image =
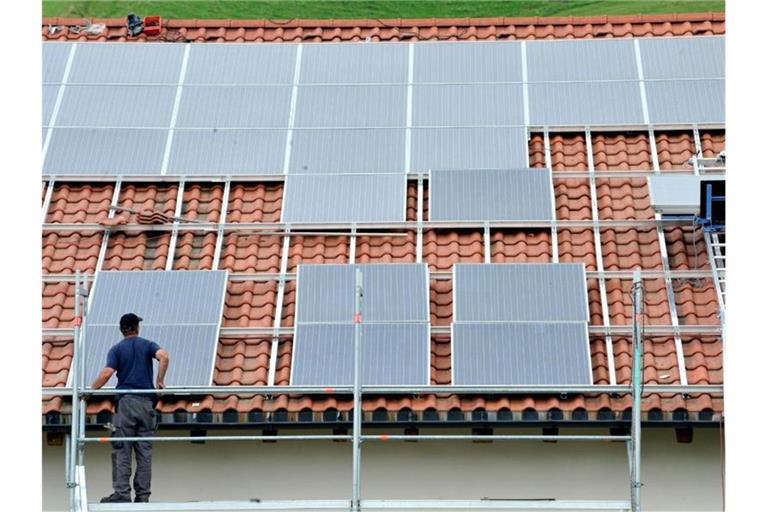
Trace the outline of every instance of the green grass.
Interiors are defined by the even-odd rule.
[[[188,0],[141,1],[103,0],[93,1],[43,0],[42,5],[43,16],[91,17],[123,17],[131,11],[143,16],[150,15],[160,15],[166,18],[229,19],[258,19],[329,18],[343,19],[362,18],[411,18],[456,17],[605,15],[701,12],[724,12],[726,1],[669,0],[665,1],[647,0],[605,0],[599,1],[577,0],[360,0]]]

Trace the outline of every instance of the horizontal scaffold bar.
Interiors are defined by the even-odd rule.
[[[571,386],[533,385],[511,386],[434,386],[363,386],[361,390],[363,394],[374,395],[423,394],[460,394],[464,395],[483,394],[525,395],[546,394],[626,394],[631,392],[631,385],[590,385]],[[319,386],[216,386],[174,387],[164,388],[163,394],[171,396],[177,395],[242,394],[267,395],[326,395],[349,394],[353,392],[352,386],[323,387]],[[646,384],[643,388],[643,394],[723,394],[723,385],[700,385]],[[64,387],[42,387],[42,394],[46,396],[70,396],[73,389]],[[113,389],[86,389],[89,395],[114,395],[117,391]],[[156,393],[158,390],[120,390],[120,394],[141,394]]]
[[[364,441],[486,441],[490,440],[498,441],[629,441],[632,437],[625,435],[474,435],[397,435],[382,434],[378,435],[363,435],[359,438]],[[352,441],[353,435],[258,435],[254,436],[246,435],[228,435],[214,436],[180,436],[128,437],[85,437],[80,440],[89,443],[130,442],[143,442],[147,441],[158,442],[222,441]]]

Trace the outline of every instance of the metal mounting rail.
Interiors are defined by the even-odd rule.
[[[626,511],[630,509],[630,502],[622,500],[558,500],[552,499],[530,500],[518,500],[485,498],[473,500],[393,500],[362,499],[360,503],[361,510],[479,510],[589,510],[600,511],[611,510]],[[180,511],[263,511],[286,510],[350,510],[350,500],[267,500],[253,499],[246,501],[161,502],[141,504],[128,503],[118,504],[109,504],[93,503],[88,505],[88,510],[95,512],[118,512],[122,511],[153,512]]]
[[[433,394],[458,394],[462,395],[481,394],[528,395],[545,394],[626,394],[632,391],[631,385],[554,386],[461,386],[432,386],[362,386],[361,391],[364,395]],[[239,394],[278,395],[294,394],[315,395],[329,395],[352,394],[352,386],[322,387],[266,386],[207,386],[203,387],[166,387],[163,393],[170,396],[179,395]],[[723,394],[723,385],[717,384],[707,385],[645,384],[643,388],[643,394]],[[40,390],[44,396],[70,396],[73,389],[66,387],[45,387]],[[95,390],[89,389],[88,393],[94,396],[115,394],[115,389],[103,389]],[[120,394],[138,394],[147,393],[139,390],[122,390]]]

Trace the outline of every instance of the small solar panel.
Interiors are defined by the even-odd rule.
[[[373,324],[362,326],[361,348],[362,352],[361,381],[363,385],[429,385],[430,357],[429,324]],[[297,324],[292,357],[291,385],[351,385],[354,381],[354,326],[335,324]]]
[[[173,136],[167,174],[208,174],[212,175],[231,174],[282,174],[287,134],[285,130],[262,130],[218,129],[214,128],[201,130],[176,129]]]
[[[522,84],[466,84],[462,85],[414,85],[413,90],[413,126],[509,126],[525,124],[523,94]]]
[[[352,127],[401,127],[406,125],[406,98],[407,94],[405,85],[386,85],[382,86],[316,86],[299,88],[296,105],[295,126],[304,128],[325,127],[347,128]]]
[[[111,175],[159,174],[162,164],[163,154],[167,138],[167,130],[134,129],[53,128],[50,143],[43,166],[43,172],[47,174],[72,175],[90,174]]]
[[[528,165],[528,146],[526,129],[522,127],[507,127],[503,128],[415,128],[411,130],[412,144],[411,171],[425,172],[434,169],[454,169],[459,170],[485,168],[503,168],[524,167]]]
[[[644,125],[640,84],[636,81],[614,81],[610,82],[533,83],[528,85],[528,91],[531,126],[572,126],[607,125]]]
[[[415,83],[451,83],[522,82],[521,43],[517,41],[483,41],[481,42],[454,42],[419,44],[414,45],[414,74],[413,78]]]
[[[150,128],[166,128],[170,125],[176,92],[175,88],[151,86],[105,86],[67,85],[56,121],[57,126],[101,127]]]
[[[78,45],[68,80],[69,84],[157,84],[174,85],[178,84],[184,53],[185,45],[169,44],[159,44],[90,43]]]
[[[407,179],[405,173],[399,174],[339,174],[333,175],[311,174],[291,174],[287,176],[286,181],[282,214],[282,223],[301,223],[324,222],[329,223],[400,222],[405,221],[405,206]]]
[[[454,264],[453,292],[454,296],[454,322],[588,322],[588,313],[585,268],[583,263],[511,263],[507,264]]]
[[[199,87],[184,87],[180,98],[175,127],[192,128],[288,128],[292,88],[287,86],[253,86],[249,87],[235,86],[221,86],[209,87],[201,86]]]
[[[58,95],[59,89],[59,85],[42,85],[42,123],[44,127],[49,124],[54,106]]]
[[[452,368],[454,385],[592,385],[592,376],[587,328],[585,322],[571,323],[523,323],[458,323],[452,325]]]
[[[184,82],[185,85],[239,85],[292,84],[294,74],[297,45],[291,44],[243,44],[229,43],[224,45],[196,44],[191,45]]]
[[[633,41],[629,39],[601,39],[597,40],[583,39],[561,39],[548,41],[526,41],[528,82],[571,81],[633,80],[638,78]]]
[[[640,38],[639,42],[645,79],[725,78],[725,39],[721,36],[696,36],[692,37]]]
[[[383,173],[404,172],[404,153],[406,134],[403,128],[386,128],[382,129],[302,129],[293,131],[291,148],[289,172],[305,174],[314,173]]]
[[[553,216],[551,172],[540,169],[494,169],[488,170],[432,171],[429,182],[429,218],[433,221],[551,221]]]
[[[645,85],[650,122],[654,124],[676,124],[706,123],[721,124],[725,122],[725,81],[720,78],[710,80],[654,81],[646,81]]]
[[[86,324],[86,378],[89,383],[104,366],[108,349],[122,338],[118,328],[119,320],[124,313],[132,312],[143,318],[140,328],[140,335],[157,343],[168,351],[172,359],[167,380],[167,385],[210,385],[212,376],[228,274],[223,271],[107,271],[100,273],[94,286]]]
[[[303,50],[300,77],[300,83],[305,84],[331,83],[336,84],[385,83],[407,83],[408,63],[408,44],[390,43],[392,44],[338,44],[304,45]]]
[[[364,299],[362,309],[363,320],[367,322],[429,322],[429,301],[428,270],[425,263],[394,263],[390,264],[332,264],[312,265],[300,264],[298,270],[296,318],[297,323],[316,322],[330,323],[335,322],[350,323],[355,312],[355,280],[356,270],[360,269],[363,274]]]

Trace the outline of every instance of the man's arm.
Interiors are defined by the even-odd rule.
[[[101,371],[97,377],[91,385],[91,389],[100,389],[103,385],[107,383],[116,370],[110,367],[104,367]],[[83,397],[86,401],[90,398],[90,394],[84,394]]]
[[[155,357],[159,362],[158,372],[156,381],[156,386],[159,390],[165,388],[165,382],[164,382],[166,374],[169,364],[169,355],[164,349],[160,349],[155,352]]]

